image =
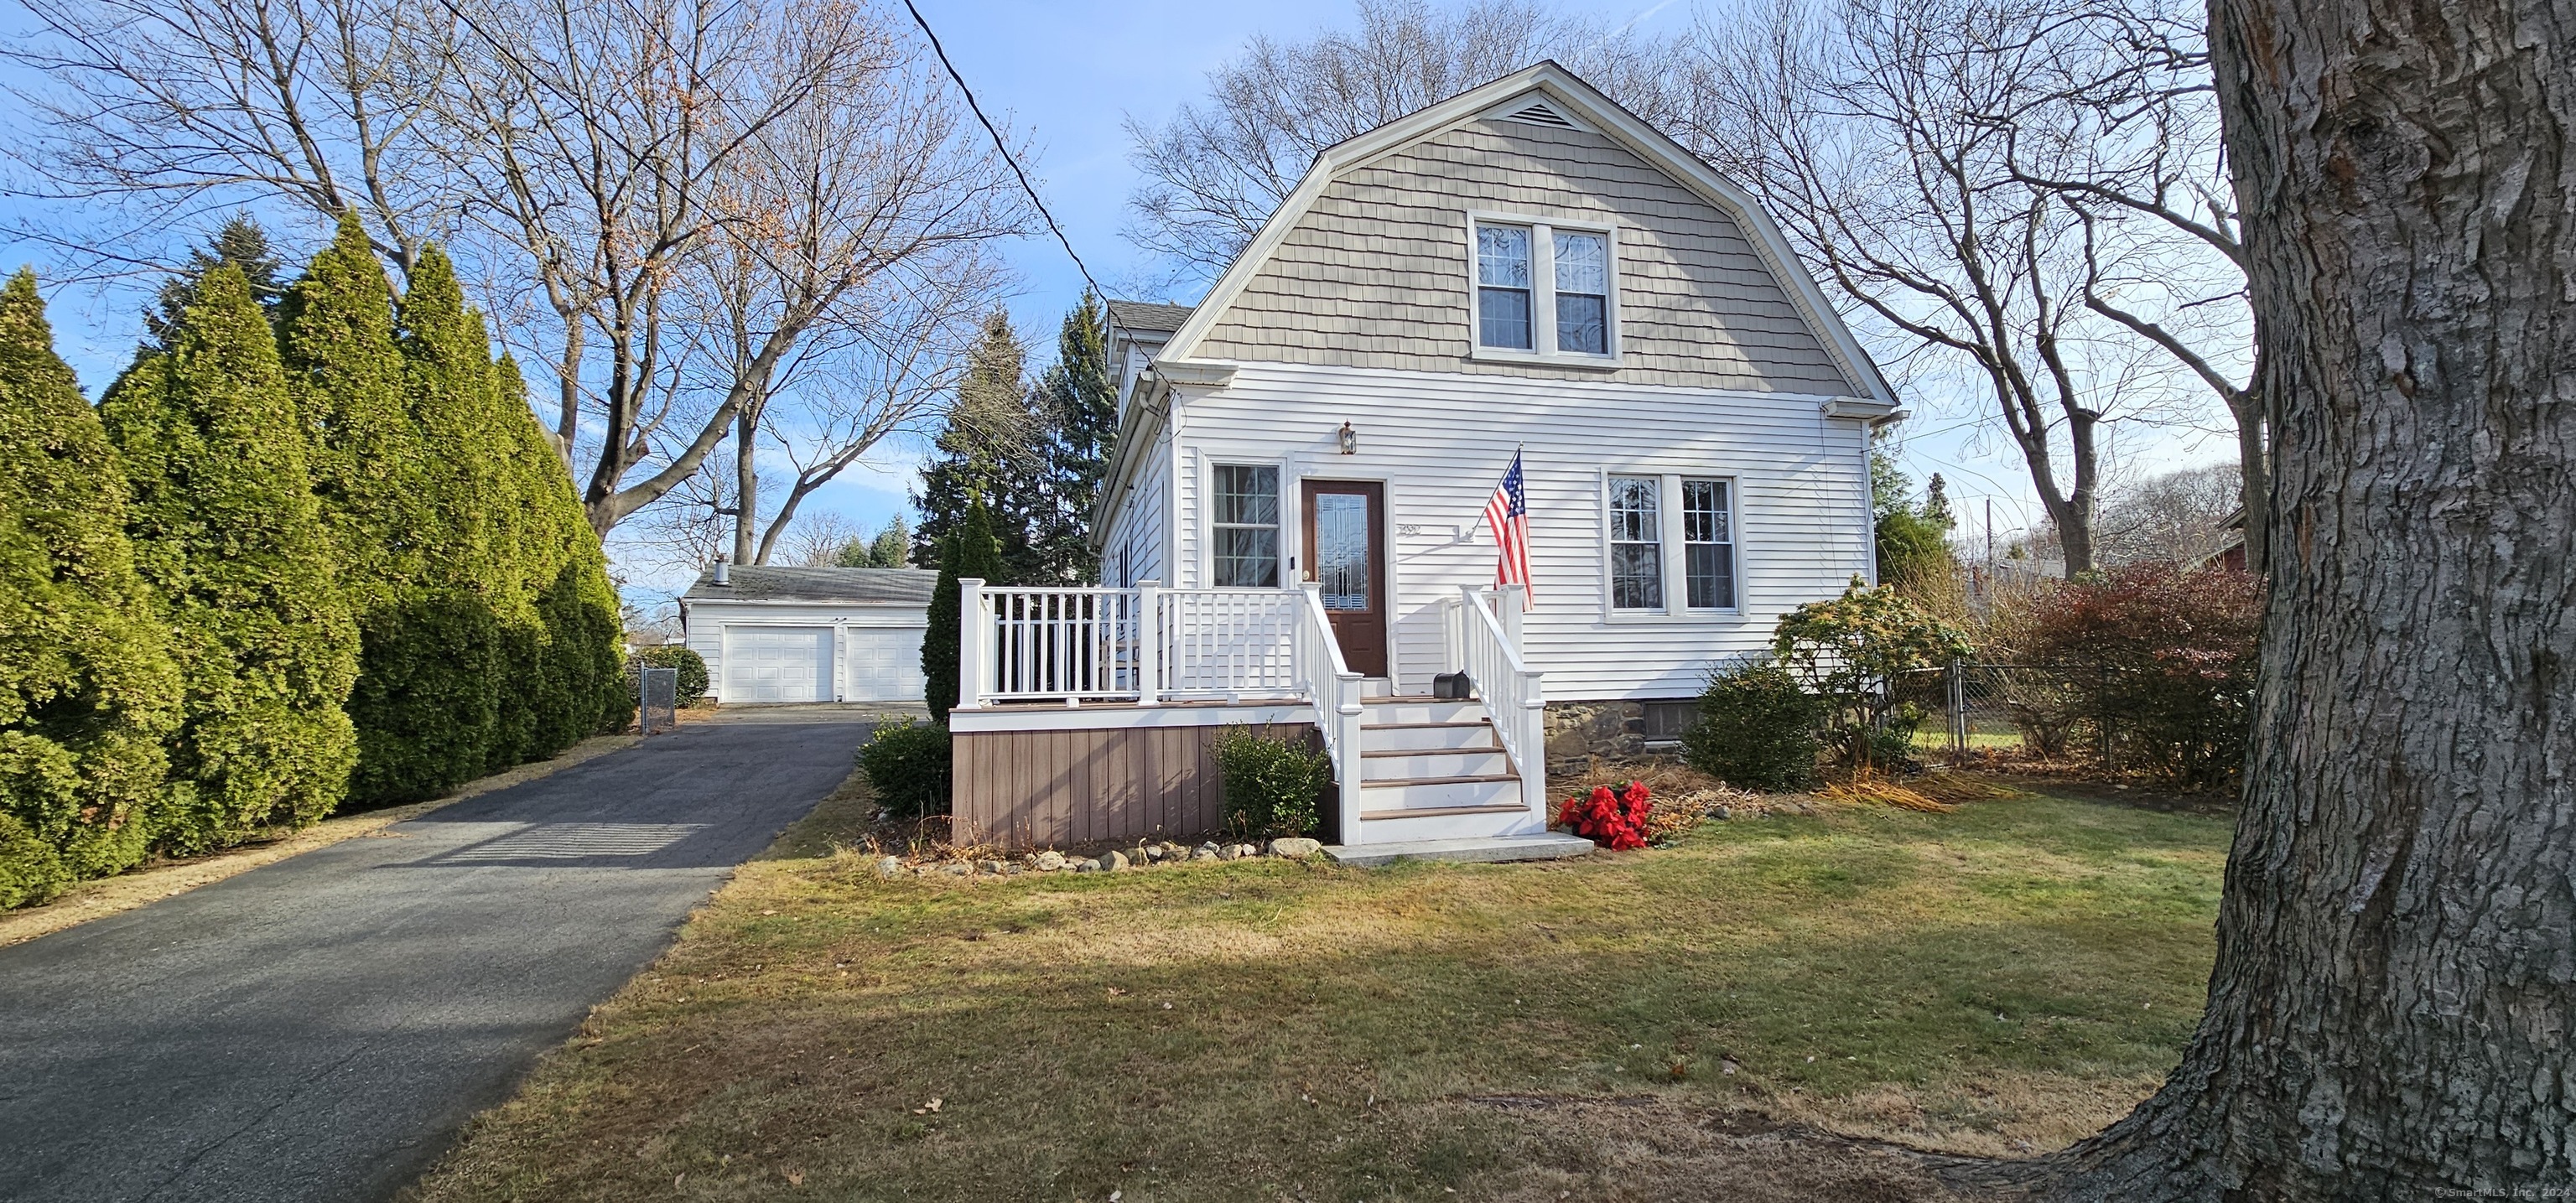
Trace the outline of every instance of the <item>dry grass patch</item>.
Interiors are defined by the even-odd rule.
[[[693,918],[675,950],[608,1004],[417,1189],[419,1199],[1155,1199],[1943,1198],[1912,1149],[2006,1157],[2062,1145],[2126,1109],[2175,1059],[2198,1011],[2227,833],[2224,819],[2033,796],[1966,803],[1949,815],[1820,804],[1821,815],[1704,822],[1673,848],[1540,866],[1405,865],[1372,871],[1270,860],[1191,865],[1142,873],[880,881],[829,829],[868,808],[854,796],[801,825]]]

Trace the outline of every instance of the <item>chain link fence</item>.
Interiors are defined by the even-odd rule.
[[[649,735],[674,729],[677,724],[676,717],[679,673],[678,669],[643,666],[638,671],[639,728],[642,734]]]
[[[2073,756],[2100,756],[2098,734],[2072,722],[2074,686],[2069,672],[2044,666],[1959,662],[1949,666],[1904,673],[1889,682],[1891,723],[1912,721],[1912,742],[1922,759],[1958,764],[1991,759],[2063,760]]]

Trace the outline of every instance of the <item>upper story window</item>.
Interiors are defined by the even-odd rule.
[[[1275,465],[1218,464],[1213,466],[1212,509],[1212,584],[1216,587],[1278,587],[1280,574],[1280,533],[1279,468]]]
[[[1616,360],[1615,239],[1610,229],[1476,215],[1471,217],[1474,240],[1474,350],[1480,354],[1608,364]]]
[[[1479,343],[1486,347],[1523,350],[1532,349],[1532,308],[1531,231],[1527,227],[1481,224],[1477,227]]]
[[[1609,270],[1606,234],[1554,231],[1552,241],[1554,265],[1556,347],[1561,351],[1598,355],[1607,353],[1607,307]]]

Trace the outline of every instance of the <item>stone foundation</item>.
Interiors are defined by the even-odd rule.
[[[1546,757],[1551,778],[1577,776],[1588,770],[1593,758],[1611,761],[1631,760],[1645,754],[1645,705],[1638,701],[1548,703],[1546,710]]]

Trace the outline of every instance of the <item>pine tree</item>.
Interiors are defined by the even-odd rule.
[[[840,567],[878,568],[901,568],[907,565],[912,554],[912,537],[908,524],[900,514],[889,518],[885,525],[870,539],[863,541],[854,538],[840,549],[833,562]]]
[[[1046,509],[1035,545],[1038,574],[1027,579],[1081,584],[1098,580],[1098,556],[1089,543],[1091,519],[1115,445],[1117,416],[1115,386],[1107,365],[1103,319],[1097,299],[1089,293],[1066,315],[1059,333],[1059,359],[1041,377],[1039,409],[1050,418]]]
[[[229,218],[203,248],[192,250],[187,268],[159,288],[154,307],[145,313],[144,351],[165,353],[173,348],[181,316],[195,301],[197,282],[216,266],[229,265],[241,270],[253,297],[266,312],[281,302],[284,290],[281,286],[282,261],[274,252],[262,226],[245,214]]]
[[[162,841],[176,850],[194,851],[236,841],[262,826],[309,824],[340,803],[356,755],[355,737],[344,707],[356,674],[358,642],[308,476],[305,436],[284,382],[273,333],[239,268],[219,264],[196,282],[195,301],[181,313],[168,353],[143,356],[110,391],[101,412],[133,491],[129,522],[141,575],[165,598],[184,690],[184,721],[172,745],[172,781]]]
[[[57,357],[34,275],[22,270],[0,290],[0,909],[43,900],[70,880],[115,872],[139,860],[149,842],[168,759],[162,745],[179,721],[179,685],[156,604],[136,571],[126,530],[126,481],[97,413],[82,396],[72,371]]]
[[[970,498],[955,532],[941,546],[939,559],[940,569],[931,600],[923,646],[922,663],[926,679],[926,700],[935,721],[943,723],[959,698],[959,666],[962,644],[960,579],[979,579],[991,584],[1003,569],[1001,547],[993,532],[991,517],[979,498]]]
[[[944,541],[957,529],[971,500],[983,499],[1000,545],[1005,569],[1000,580],[1020,581],[1016,568],[1032,566],[1031,535],[1043,506],[1042,491],[1032,486],[1043,479],[1048,423],[1031,405],[1033,398],[1024,386],[1024,350],[1004,311],[987,317],[981,338],[969,351],[967,367],[936,443],[937,457],[922,470],[922,491],[912,499],[923,520],[912,536],[916,562],[936,563]]]

